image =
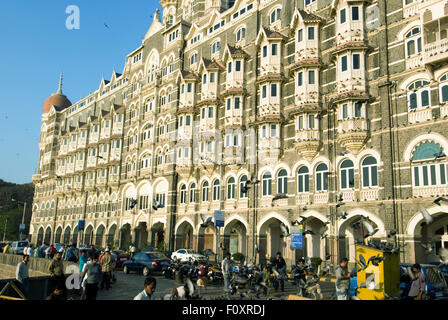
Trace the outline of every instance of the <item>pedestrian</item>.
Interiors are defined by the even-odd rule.
[[[86,250],[82,250],[80,251],[79,264],[79,272],[81,273],[85,264],[88,261],[87,252]]]
[[[28,249],[27,254],[28,255],[31,257],[35,256],[34,255],[33,243],[32,245],[31,243]]]
[[[336,284],[335,282],[337,300],[349,300],[349,293],[351,273],[349,272],[348,271],[348,259],[346,258],[342,258],[339,265],[336,269]]]
[[[144,290],[134,297],[134,300],[151,300],[152,298],[152,296],[156,289],[156,279],[152,277],[147,277],[144,282]]]
[[[39,247],[36,246],[35,250],[34,251],[34,255],[32,255],[36,258],[39,258],[40,256],[40,251]]]
[[[27,255],[23,255],[23,261],[18,264],[16,270],[16,280],[18,281],[20,289],[26,298],[28,298],[29,275],[28,267],[29,257],[28,255]]]
[[[103,276],[103,280],[101,284],[101,289],[105,288],[103,287],[105,286],[107,291],[108,290],[110,289],[111,273],[112,269],[112,258],[110,253],[110,249],[106,248],[101,260],[101,264]]]
[[[304,297],[305,295],[305,288],[304,288],[306,284],[306,277],[308,274],[308,272],[305,267],[305,260],[306,259],[300,258],[297,263],[296,273],[294,275],[294,280],[298,290],[298,295]]]
[[[185,285],[181,286],[177,288],[172,289],[170,300],[190,300],[191,298],[190,288],[188,284],[188,280],[191,282],[192,281],[188,279]]]
[[[44,251],[45,249],[45,258],[50,259],[50,255],[51,247],[47,245],[46,244]]]
[[[230,288],[230,276],[231,262],[230,260],[231,256],[230,252],[227,252],[225,256],[225,258],[222,262],[221,269],[222,269],[224,284],[224,293],[225,293],[229,292]]]
[[[56,252],[56,253],[53,260],[52,261],[49,266],[50,280],[51,280],[52,290],[56,289],[59,283],[65,285],[65,282],[64,267],[62,259],[62,255],[60,252]]]
[[[86,277],[85,290],[86,300],[96,300],[97,293],[101,282],[103,277],[100,264],[98,262],[98,254],[95,253],[92,257],[92,262],[85,264],[84,270],[82,278]]]
[[[280,281],[281,291],[284,292],[284,278],[286,274],[286,263],[282,256],[281,257],[281,252],[277,252],[275,262],[274,260],[274,265],[277,271],[280,275]],[[278,285],[275,286],[275,291],[279,290],[278,289]]]
[[[51,258],[52,260],[57,252],[57,250],[55,246],[53,245],[50,246],[49,256],[50,260]]]
[[[8,243],[3,249],[3,253],[5,254],[9,253],[10,244]]]
[[[414,273],[414,277],[411,283],[411,286],[408,295],[407,299],[414,300],[423,300],[423,296],[426,290],[426,279],[425,275],[421,272],[421,268],[420,264],[414,264],[412,267],[412,272]]]

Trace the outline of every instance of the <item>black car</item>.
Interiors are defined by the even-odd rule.
[[[170,263],[170,259],[163,254],[158,252],[141,252],[136,254],[133,258],[123,263],[123,271],[127,274],[134,271],[138,273],[142,272],[145,277],[152,273],[161,273]]]

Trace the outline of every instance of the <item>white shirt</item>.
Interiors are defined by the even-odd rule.
[[[152,300],[152,296],[148,296],[145,290],[144,290],[138,294],[138,295],[134,297],[134,300]]]

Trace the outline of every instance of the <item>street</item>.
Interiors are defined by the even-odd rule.
[[[103,290],[98,292],[98,300],[132,300],[137,294],[143,290],[144,275],[132,273],[130,274],[125,274],[121,271],[117,271],[116,274],[117,281],[111,290]],[[169,294],[172,288],[175,288],[181,286],[172,280],[166,279],[162,276],[154,276],[157,280],[157,288],[155,294],[156,300],[162,300],[164,295]],[[295,294],[296,290],[295,286],[290,283],[285,283],[285,292],[275,292],[272,287],[269,288],[268,299],[273,299],[275,300],[287,298],[289,294]],[[200,289],[200,293],[203,298],[207,300],[215,299],[222,296],[222,286],[208,286],[204,289]],[[335,294],[334,283],[326,281],[321,281],[321,290],[325,300],[335,300]]]

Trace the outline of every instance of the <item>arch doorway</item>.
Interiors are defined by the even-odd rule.
[[[155,248],[161,248],[164,243],[165,239],[164,238],[164,224],[159,222],[159,223],[154,224],[151,229],[152,234],[151,241],[151,246]]]
[[[95,237],[95,247],[100,248],[103,246],[103,241],[105,230],[105,229],[104,225],[100,225],[97,229]]]
[[[40,227],[38,231],[37,240],[36,245],[40,245],[39,246],[43,244],[44,238],[44,231],[43,227]]]
[[[216,254],[217,250],[216,249],[216,238],[217,232],[215,227],[214,226],[210,226],[206,228],[201,227],[199,228],[198,237],[198,252],[200,253],[205,250],[207,249],[212,251],[212,252]]]
[[[93,244],[93,226],[91,225],[89,225],[84,232],[84,244],[89,245]]]
[[[272,258],[275,258],[277,252],[281,252],[284,257],[285,246],[284,245],[284,238],[280,226],[282,222],[274,217],[263,223],[262,227],[260,228],[259,239],[259,258],[261,263],[265,262]]]
[[[224,248],[232,254],[237,253],[242,253],[247,258],[247,235],[246,237],[247,231],[245,225],[239,220],[235,219],[225,226],[224,231]]]
[[[64,231],[63,242],[65,244],[69,244],[70,242],[71,229],[68,225]]]
[[[175,237],[176,239],[176,250],[179,249],[193,249],[193,227],[189,222],[185,221],[177,228]]]
[[[54,241],[54,243],[61,243],[62,228],[60,225],[56,230]]]
[[[128,250],[130,245],[131,245],[131,228],[130,224],[126,223],[121,229],[120,244],[120,248],[126,250]]]

